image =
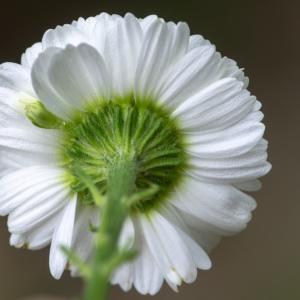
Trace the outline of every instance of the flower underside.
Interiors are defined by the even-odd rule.
[[[120,157],[126,157],[135,162],[137,170],[136,187],[136,193],[143,193],[143,197],[133,205],[132,211],[147,211],[164,201],[181,179],[186,165],[183,136],[178,127],[176,122],[166,111],[154,104],[154,101],[137,101],[132,97],[124,99],[102,100],[93,101],[84,112],[76,113],[71,121],[65,122],[59,120],[49,112],[40,104],[38,110],[27,109],[27,115],[35,125],[45,128],[59,128],[64,132],[61,153],[63,167],[67,170],[67,180],[73,190],[78,193],[81,201],[87,205],[94,205],[93,198],[86,186],[81,182],[76,174],[78,169],[82,170],[94,183],[104,196],[107,190],[108,171]],[[147,194],[146,190],[153,190]],[[40,119],[38,115],[44,115]]]

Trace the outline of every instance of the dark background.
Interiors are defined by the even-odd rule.
[[[193,33],[200,33],[213,42],[221,53],[236,60],[250,78],[250,89],[262,102],[267,127],[266,136],[270,143],[269,156],[274,169],[263,181],[263,190],[256,194],[258,206],[253,219],[246,231],[235,237],[226,239],[212,254],[214,265],[212,270],[200,273],[196,282],[191,285],[183,285],[177,295],[166,286],[154,299],[223,300],[300,300],[300,253],[299,214],[300,210],[299,187],[299,152],[300,68],[300,1],[193,1],[189,0],[175,1],[150,1],[144,0],[136,1],[118,0],[104,1],[48,1],[5,1],[1,0],[0,32],[0,62],[19,62],[21,53],[33,43],[40,40],[44,31],[59,24],[69,23],[80,16],[93,16],[103,11],[122,14],[128,11],[141,17],[156,13],[167,20],[187,21]],[[0,300],[15,300],[27,295],[43,293],[68,297],[78,295],[81,288],[81,281],[69,278],[67,272],[62,280],[56,281],[50,277],[48,269],[48,250],[33,252],[11,248],[8,244],[9,237],[6,227],[6,221],[3,217],[0,223]],[[114,287],[110,299],[151,299],[132,292],[126,294]]]

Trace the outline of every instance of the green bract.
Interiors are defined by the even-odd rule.
[[[24,103],[24,108],[26,115],[31,121],[33,124],[37,126],[42,128],[55,129],[60,128],[63,126],[64,122],[57,117],[46,109],[43,103],[39,101],[34,101],[36,102],[32,102]]]
[[[183,137],[175,119],[171,118],[169,113],[160,107],[153,101],[136,101],[130,97],[126,99],[102,100],[91,102],[83,112],[77,112],[70,122],[58,122],[55,118],[53,123],[63,131],[61,154],[62,164],[67,171],[67,179],[73,190],[79,193],[81,201],[92,206],[94,200],[89,191],[76,174],[79,169],[89,177],[102,193],[106,195],[108,171],[122,156],[136,163],[137,174],[135,194],[144,193],[139,201],[135,201],[132,207],[132,211],[145,211],[160,203],[172,191],[174,186],[181,180],[186,164]],[[33,123],[40,126],[44,124],[35,120],[34,116],[30,113],[30,118]],[[47,128],[56,128],[49,124]],[[149,189],[152,193],[146,193]]]

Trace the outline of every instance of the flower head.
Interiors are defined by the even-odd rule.
[[[115,272],[112,282],[127,290],[133,285],[141,293],[156,294],[165,279],[174,290],[183,282],[195,281],[198,268],[204,270],[212,266],[207,253],[217,244],[221,236],[233,235],[245,228],[256,205],[255,200],[244,192],[257,190],[261,187],[258,179],[271,169],[267,160],[267,143],[263,138],[264,126],[261,122],[263,115],[260,111],[261,105],[247,90],[248,80],[233,60],[221,56],[212,44],[199,35],[191,35],[186,23],[167,22],[155,16],[139,19],[128,13],[124,18],[116,15],[102,14],[93,18],[83,19],[46,32],[41,42],[34,45],[23,54],[21,64],[5,63],[0,66],[0,161],[1,165],[0,194],[0,214],[8,215],[8,227],[11,234],[10,244],[19,247],[26,245],[29,249],[39,249],[51,243],[50,256],[50,271],[55,278],[60,278],[67,264],[67,260],[58,248],[62,244],[72,248],[86,262],[92,258],[94,246],[91,225],[102,226],[95,200],[78,175],[78,167],[88,175],[105,197],[107,187],[108,171],[117,156],[126,154],[134,160],[137,170],[135,189],[142,192],[152,190],[133,203],[121,234],[120,246],[131,240],[140,253],[137,259],[123,266]],[[77,275],[76,267],[71,267],[72,274]]]

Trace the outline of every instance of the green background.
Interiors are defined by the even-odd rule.
[[[243,67],[250,78],[250,89],[262,102],[267,127],[266,136],[270,143],[269,154],[274,169],[263,181],[263,190],[256,194],[258,207],[248,228],[239,235],[232,238],[226,238],[212,254],[213,270],[200,273],[195,284],[182,286],[178,295],[165,286],[153,299],[220,300],[300,300],[300,246],[299,221],[300,205],[299,188],[300,184],[299,167],[300,145],[299,141],[300,81],[300,1],[193,1],[189,0],[175,1],[119,1],[115,0],[107,1],[6,1],[1,3],[0,32],[0,60],[18,62],[23,51],[32,44],[40,40],[44,31],[59,24],[68,23],[80,16],[93,16],[103,11],[122,14],[129,11],[140,17],[156,13],[167,20],[186,21],[190,25],[192,33],[200,33],[213,42],[222,54],[234,59]],[[50,294],[68,297],[78,294],[82,288],[80,280],[71,279],[66,272],[62,280],[56,281],[50,277],[48,269],[48,249],[36,252],[13,249],[8,244],[9,237],[6,226],[6,221],[3,217],[0,222],[0,300],[16,300],[31,294]],[[139,295],[134,291],[125,294],[116,287],[112,289],[111,299],[148,299],[153,298]]]

